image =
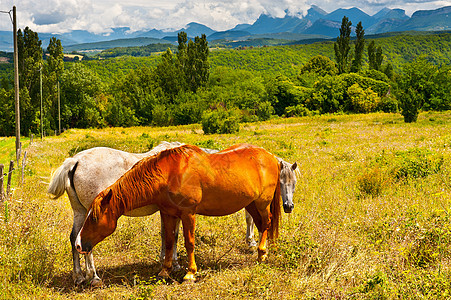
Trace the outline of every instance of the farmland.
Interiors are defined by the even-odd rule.
[[[24,144],[28,155],[24,185],[16,184],[12,197],[0,206],[0,298],[97,299],[141,299],[145,298],[186,299],[224,298],[293,299],[297,298],[314,299],[344,298],[353,299],[446,298],[451,291],[451,226],[449,222],[449,209],[451,202],[451,115],[450,111],[420,113],[417,123],[404,123],[402,115],[382,113],[351,115],[338,114],[296,118],[273,118],[268,121],[242,124],[239,133],[232,135],[222,134],[204,135],[199,124],[168,127],[143,127],[92,129],[70,129],[59,136]],[[156,277],[159,271],[160,223],[158,214],[140,218],[121,217],[116,232],[93,249],[98,274],[104,281],[104,287],[92,289],[88,285],[74,286],[71,275],[72,263],[69,235],[72,224],[72,211],[66,195],[56,200],[51,200],[45,192],[52,172],[68,157],[82,150],[96,146],[106,146],[131,152],[146,152],[163,140],[184,142],[210,148],[224,149],[233,144],[244,142],[260,146],[290,162],[297,162],[301,172],[294,197],[295,208],[292,214],[283,214],[279,238],[269,246],[269,260],[260,264],[256,262],[257,254],[248,249],[244,241],[245,231],[244,211],[218,218],[197,216],[195,259],[199,268],[196,284],[181,283],[185,270],[173,272],[169,281]],[[0,157],[4,164],[15,155],[13,138],[2,138],[0,145],[5,156]],[[182,266],[187,267],[186,252],[180,237],[178,247]]]

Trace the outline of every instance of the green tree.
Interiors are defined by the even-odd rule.
[[[51,120],[52,128],[58,128],[58,81],[64,69],[64,60],[63,48],[59,39],[52,37],[50,40],[49,46],[47,48],[48,55],[46,57],[46,63],[44,66],[44,72],[45,76],[44,79],[43,92],[43,96],[45,100],[46,106],[46,111],[51,112],[47,115]]]
[[[205,86],[208,81],[209,73],[209,64],[208,60],[209,50],[205,33],[200,37],[195,37],[194,41],[190,39],[187,45],[187,36],[185,32],[180,32],[178,35],[178,43],[177,64],[183,73],[185,78],[185,81],[187,85],[187,89],[195,93],[200,86]]]
[[[301,67],[300,74],[311,73],[315,73],[319,75],[320,76],[332,75],[333,76],[338,74],[338,70],[335,63],[327,57],[322,55],[317,55],[312,58],[305,64]]]
[[[340,35],[334,44],[334,48],[335,56],[339,73],[340,74],[345,73],[349,71],[349,67],[350,55],[349,56],[350,48],[350,41],[351,27],[352,23],[345,15],[342,20],[341,28],[339,29]]]
[[[162,91],[168,103],[173,103],[176,96],[180,92],[186,89],[186,82],[184,74],[182,70],[178,67],[177,58],[169,48],[165,53],[162,54],[162,60],[157,66],[154,72],[155,74],[155,80],[158,86]]]
[[[14,135],[15,131],[15,118],[14,97],[14,90],[12,89],[7,91],[0,87],[0,136],[10,136]],[[1,173],[0,176],[4,176]]]
[[[409,63],[406,63],[403,67],[401,76],[398,82],[397,98],[399,99],[401,108],[401,113],[404,117],[405,122],[415,122],[419,112],[423,107],[425,103],[429,103],[432,97],[435,85],[433,79],[437,71],[437,67],[433,65],[422,56]]]
[[[110,125],[119,126],[146,125],[150,125],[152,121],[152,110],[157,101],[158,88],[155,82],[154,76],[155,76],[151,69],[147,67],[142,67],[132,71],[121,79],[117,79],[111,86],[110,89],[114,99],[109,110],[109,114],[113,108],[114,113],[108,116],[107,120]]]
[[[103,88],[98,76],[88,68],[80,63],[73,63],[70,68],[64,70],[61,77],[61,95],[62,109],[63,125],[72,128],[100,127],[104,125],[103,117],[100,113],[100,108],[99,106]]]
[[[381,71],[381,68],[383,60],[382,49],[380,46],[378,48],[375,44],[374,40],[373,39],[368,46],[369,69],[373,69],[376,70]]]
[[[40,71],[43,65],[43,55],[41,46],[42,42],[40,41],[37,33],[26,27],[23,32],[19,29],[17,33],[18,53],[19,80],[21,91],[21,101],[20,105],[21,115],[21,130],[22,134],[28,134],[31,130],[36,133],[37,133],[40,128],[35,126],[36,120],[40,120]],[[26,97],[25,94],[24,89],[26,89]]]
[[[356,27],[356,38],[355,47],[354,58],[352,62],[351,68],[351,72],[356,72],[360,71],[362,64],[363,55],[365,44],[364,34],[365,32],[364,30],[361,22],[359,22]]]

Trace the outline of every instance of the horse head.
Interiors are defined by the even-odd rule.
[[[285,213],[291,213],[294,208],[293,197],[297,180],[295,171],[297,167],[297,163],[291,164],[282,160],[280,162],[281,167],[280,174],[280,183],[281,193],[283,204],[283,206]]]
[[[93,201],[90,209],[87,214],[84,224],[79,233],[75,242],[75,246],[78,252],[85,254],[90,253],[95,245],[104,239],[115,231],[118,217],[115,216],[114,211],[110,204],[113,193],[111,189],[101,192]]]

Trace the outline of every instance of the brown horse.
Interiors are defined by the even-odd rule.
[[[168,277],[172,266],[172,257],[175,226],[178,218],[182,220],[188,260],[188,271],[184,280],[194,280],[197,269],[194,257],[194,243],[195,215],[220,216],[231,214],[245,208],[251,214],[260,233],[260,242],[258,248],[258,261],[266,260],[266,238],[277,238],[280,215],[280,165],[274,156],[261,148],[249,145],[235,146],[217,153],[209,154],[194,146],[186,145],[180,147],[162,151],[158,155],[144,158],[112,185],[100,193],[94,200],[88,212],[83,226],[78,235],[75,245],[80,253],[89,253],[95,245],[114,232],[119,217],[128,211],[152,204],[159,206],[166,233],[166,254],[160,276]]]

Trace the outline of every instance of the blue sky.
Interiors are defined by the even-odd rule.
[[[10,10],[14,4],[17,8],[18,27],[23,28],[30,27],[33,31],[55,33],[62,33],[72,30],[86,30],[96,33],[106,33],[115,27],[130,27],[132,31],[156,29],[179,29],[191,22],[197,22],[206,25],[215,30],[225,30],[233,28],[236,24],[253,23],[262,12],[277,17],[283,17],[287,11],[290,15],[300,15],[305,14],[312,4],[319,6],[327,12],[331,12],[339,8],[346,8],[357,7],[371,15],[385,7],[404,9],[409,16],[416,10],[427,10],[451,5],[451,0],[445,1],[397,0],[367,0],[359,1],[337,0],[322,0],[316,1],[304,0],[162,0],[5,0],[0,0],[0,10]],[[0,14],[0,30],[11,30],[11,22],[7,14]]]

